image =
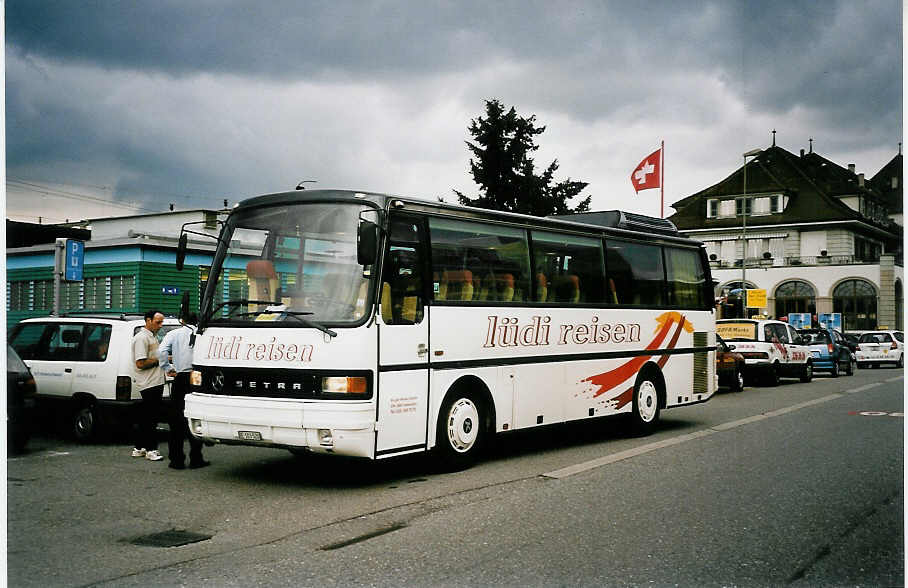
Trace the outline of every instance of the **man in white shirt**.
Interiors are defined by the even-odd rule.
[[[164,338],[158,351],[159,360],[165,374],[174,378],[171,387],[171,399],[168,419],[170,430],[168,449],[169,467],[175,469],[185,469],[184,440],[188,440],[190,445],[189,468],[194,470],[211,464],[202,457],[202,442],[189,431],[187,420],[184,415],[185,396],[190,390],[190,374],[192,370],[192,357],[193,351],[189,344],[196,327],[198,317],[193,313],[180,320],[183,326],[168,333]]]
[[[132,345],[135,368],[134,379],[143,401],[138,405],[136,442],[132,453],[132,457],[143,457],[152,461],[159,461],[163,459],[157,449],[156,426],[161,410],[161,401],[165,379],[164,372],[159,368],[158,349],[159,345],[156,334],[163,325],[165,315],[155,310],[145,312],[145,326],[133,337]]]

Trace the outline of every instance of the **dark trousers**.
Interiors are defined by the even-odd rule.
[[[161,385],[141,390],[142,402],[138,404],[138,412],[136,416],[137,425],[135,443],[135,448],[143,448],[149,451],[157,449],[158,445],[156,430],[158,419],[161,413],[163,385]]]
[[[190,372],[182,372],[177,374],[172,383],[171,392],[171,400],[168,417],[170,432],[168,448],[170,463],[183,464],[185,458],[184,449],[184,440],[188,440],[190,447],[190,463],[198,463],[202,461],[202,442],[190,433],[187,420],[184,415],[185,396],[189,389],[189,382]]]

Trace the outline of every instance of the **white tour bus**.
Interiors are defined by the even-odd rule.
[[[207,441],[329,453],[377,459],[434,449],[449,468],[467,465],[495,433],[623,413],[640,433],[650,432],[662,409],[707,401],[715,392],[715,321],[711,275],[701,243],[682,237],[669,221],[616,211],[542,218],[362,192],[307,190],[261,196],[239,203],[224,224],[206,281],[194,351],[193,393],[187,397],[185,411],[192,433]],[[184,227],[176,263],[182,268],[190,229]]]

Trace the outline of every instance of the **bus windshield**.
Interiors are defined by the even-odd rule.
[[[236,210],[228,219],[214,263],[208,272],[202,269],[202,281],[206,284],[202,312],[202,324],[229,324],[239,326],[288,326],[325,328],[325,324],[336,325],[359,322],[368,312],[369,277],[365,267],[357,262],[357,230],[360,213],[366,206],[344,203],[302,203]]]

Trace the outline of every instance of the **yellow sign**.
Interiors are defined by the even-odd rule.
[[[716,325],[716,331],[723,339],[730,340],[756,340],[756,323],[720,323]]]
[[[767,304],[766,289],[748,289],[746,292],[746,306],[750,308],[764,308]]]

